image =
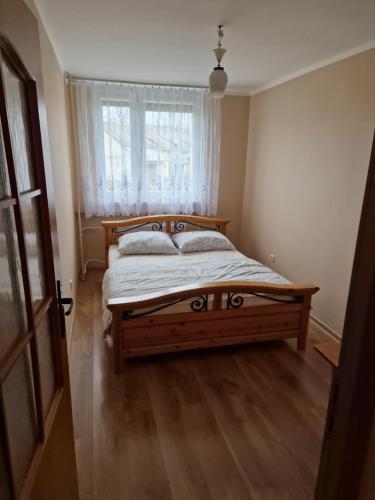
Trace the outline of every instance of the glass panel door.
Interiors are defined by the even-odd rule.
[[[35,451],[37,444],[38,438],[37,417],[35,403],[34,388],[29,350],[27,349],[20,355],[15,364],[3,383],[3,397],[4,411],[7,424],[12,466],[16,493],[20,493]]]
[[[10,188],[9,177],[6,166],[6,161],[4,143],[3,138],[2,129],[0,126],[0,199],[6,198],[10,196]]]
[[[4,207],[0,212],[0,333],[0,364],[9,352],[12,346],[26,331],[26,312],[25,299],[22,280],[21,266],[15,222],[13,206]],[[0,186],[0,204],[2,200],[4,205],[11,203],[9,199],[9,182],[5,166],[5,159],[4,155],[3,142],[0,140],[0,179],[4,180]],[[1,191],[2,185],[4,189]]]
[[[28,129],[27,131],[27,112],[23,84],[21,80],[7,62],[3,59],[2,64],[2,68],[9,127],[11,137],[13,156],[19,192],[22,192],[34,187],[34,173],[32,169]]]
[[[0,36],[0,277],[0,436],[2,448],[0,452],[0,466],[5,470],[0,473],[1,499],[16,499],[22,496],[25,486],[30,479],[33,461],[37,459],[49,428],[59,401],[63,379],[61,368],[61,353],[58,306],[56,299],[52,248],[48,215],[48,206],[45,183],[35,83],[12,50],[5,49]],[[11,487],[6,490],[2,483],[9,485],[9,475],[11,479]]]
[[[39,197],[22,199],[21,200],[21,206],[25,235],[26,249],[32,298],[34,310],[36,311],[46,297],[46,281],[44,265],[44,257],[42,247],[42,241],[40,224],[39,219]]]
[[[51,337],[50,318],[46,315],[38,326],[36,333],[39,356],[39,360],[41,380],[41,389],[43,413],[46,417],[55,391],[56,383],[53,355],[53,346]]]

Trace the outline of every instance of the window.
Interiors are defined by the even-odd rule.
[[[109,101],[104,101],[102,105],[103,132],[104,144],[105,168],[106,189],[113,192],[115,189],[126,190],[132,182],[131,157],[130,109],[130,104],[125,102]]]
[[[85,216],[136,215],[155,213],[199,213],[212,214],[216,212],[218,181],[218,163],[220,120],[220,101],[209,98],[206,91],[198,89],[154,88],[125,85],[121,86],[77,84],[75,85],[78,137],[79,142]]]
[[[148,192],[157,192],[161,187],[170,184],[179,189],[183,188],[179,184],[184,179],[191,184],[192,176],[192,110],[186,110],[182,112],[169,110],[167,105],[164,110],[160,110],[150,104],[146,106],[145,119],[145,143],[146,165],[146,183]]]

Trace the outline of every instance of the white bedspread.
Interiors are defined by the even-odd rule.
[[[103,281],[103,321],[105,330],[110,325],[111,315],[106,306],[109,298],[127,297],[136,296],[168,289],[174,287],[188,285],[200,282],[240,280],[256,281],[277,284],[288,284],[288,280],[256,261],[246,257],[238,251],[215,251],[173,255],[131,255],[121,256],[114,246],[110,250],[110,268],[106,271]],[[173,312],[169,308],[168,313]]]

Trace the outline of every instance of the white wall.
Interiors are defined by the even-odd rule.
[[[48,36],[39,17],[35,6],[31,0],[26,0],[27,4],[39,20],[39,28],[41,55],[42,69],[50,151],[53,177],[57,230],[60,265],[60,277],[62,281],[64,294],[75,299],[78,279],[78,263],[76,247],[76,230],[73,204],[72,183],[72,165],[70,154],[66,108],[64,76]],[[74,315],[66,318],[66,324],[68,339],[72,329]],[[69,286],[72,279],[72,287]]]
[[[251,97],[247,166],[242,221],[242,249],[249,255],[266,264],[270,253],[276,254],[275,270],[295,282],[313,282],[322,288],[313,299],[313,313],[339,335],[342,331],[356,239],[375,123],[375,49],[320,69]]]

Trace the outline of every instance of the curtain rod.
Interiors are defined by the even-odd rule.
[[[129,81],[113,80],[108,80],[96,78],[80,77],[75,76],[65,73],[65,79],[72,82],[90,82],[94,84],[99,84],[120,85],[131,85],[143,87],[169,88],[174,88],[184,90],[208,90],[208,86],[179,85],[175,84],[150,83]]]

